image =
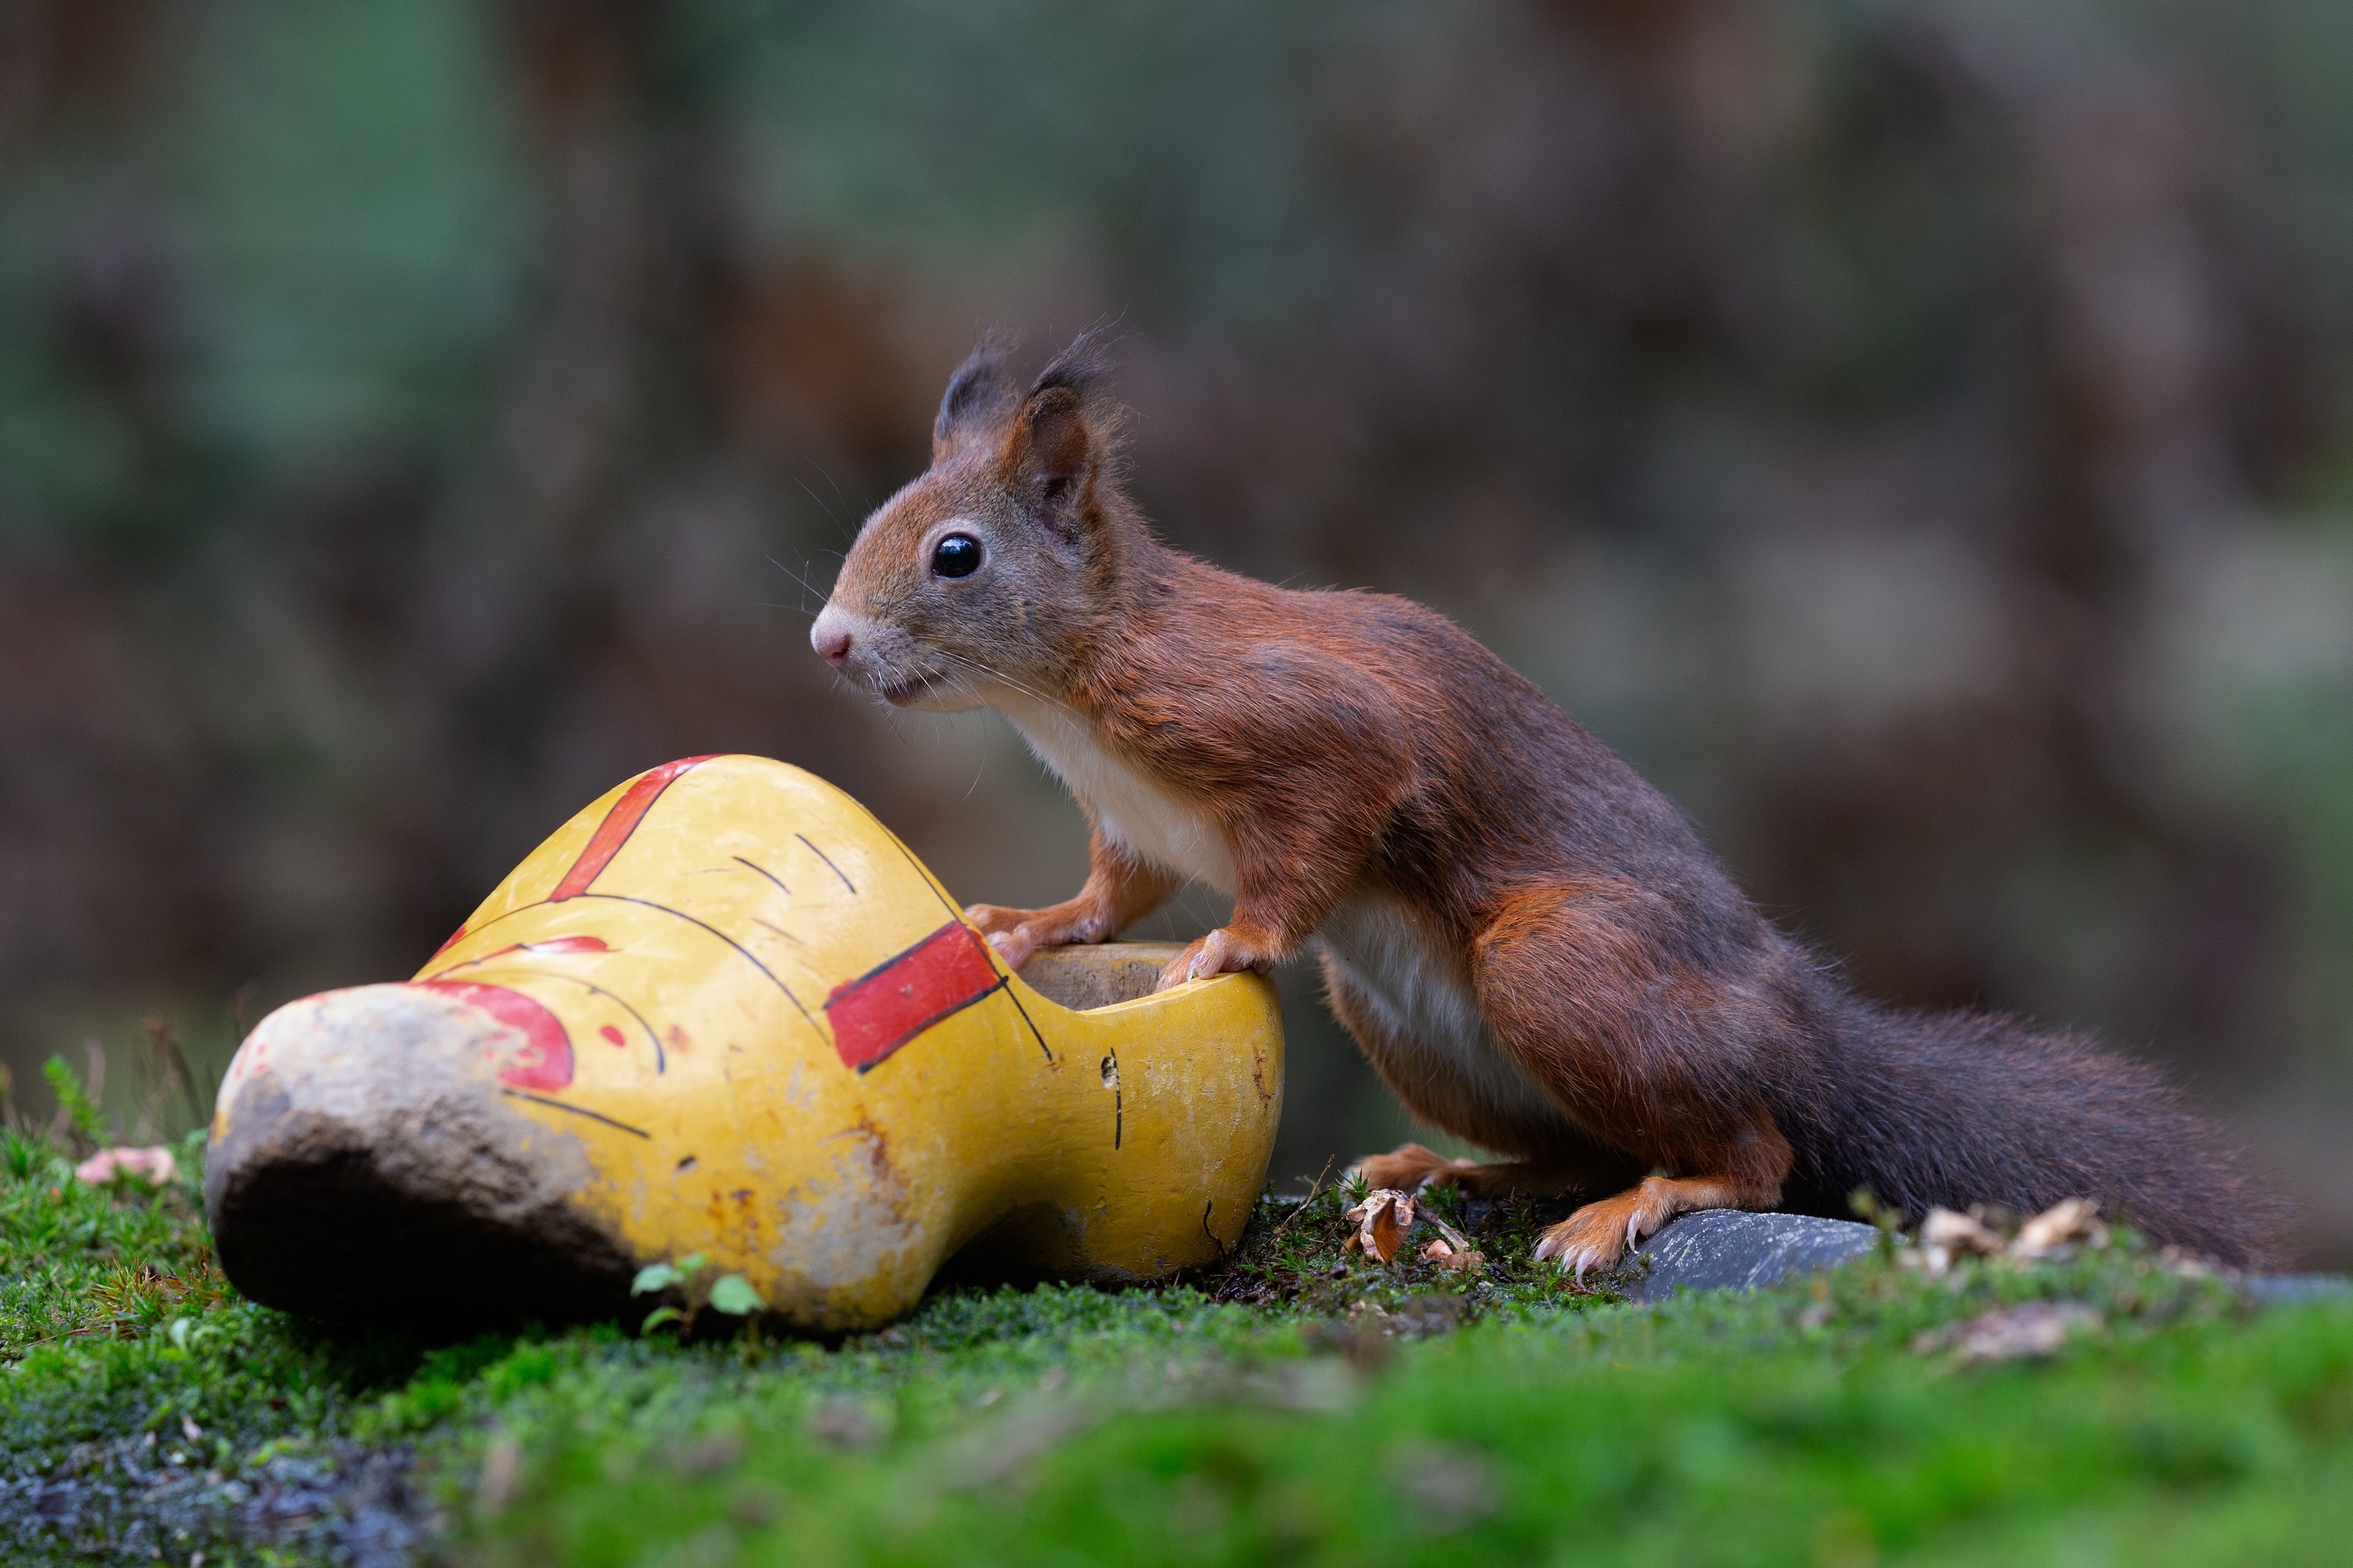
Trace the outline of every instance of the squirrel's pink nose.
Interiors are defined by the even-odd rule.
[[[815,652],[837,668],[845,664],[850,653],[853,638],[850,631],[838,621],[821,614],[812,627],[811,639]]]

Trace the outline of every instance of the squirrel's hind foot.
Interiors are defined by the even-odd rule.
[[[1613,1268],[1636,1243],[1681,1213],[1705,1208],[1769,1208],[1778,1202],[1779,1193],[1757,1194],[1729,1179],[1711,1177],[1680,1178],[1651,1176],[1631,1190],[1584,1205],[1541,1235],[1534,1255],[1581,1278],[1588,1270]]]
[[[1351,1173],[1361,1177],[1373,1189],[1386,1188],[1412,1193],[1426,1180],[1451,1181],[1462,1171],[1475,1168],[1475,1163],[1466,1159],[1449,1159],[1416,1142],[1405,1142],[1388,1153],[1364,1156],[1351,1167]]]
[[[1599,1177],[1585,1164],[1545,1162],[1484,1163],[1467,1158],[1449,1158],[1416,1142],[1407,1142],[1387,1154],[1366,1155],[1350,1168],[1372,1187],[1412,1192],[1424,1184],[1456,1186],[1474,1199],[1498,1200],[1516,1194],[1546,1197],[1587,1190],[1611,1179],[1607,1173]]]

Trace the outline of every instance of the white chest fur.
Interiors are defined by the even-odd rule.
[[[1092,808],[1097,824],[1108,838],[1145,861],[1231,896],[1236,887],[1232,858],[1223,833],[1204,811],[1179,798],[1103,749],[1088,723],[1065,710],[1022,696],[1001,696],[991,699],[1019,730],[1036,754]]]
[[[1394,1083],[1421,1086],[1423,1093],[1408,1096],[1429,1107],[1447,1106],[1467,1124],[1535,1128],[1574,1124],[1551,1097],[1500,1049],[1469,987],[1469,979],[1409,910],[1387,899],[1356,899],[1344,902],[1324,924],[1322,935],[1384,1027],[1384,1038],[1361,1042]]]
[[[1426,1086],[1421,1103],[1448,1106],[1463,1124],[1521,1127],[1541,1142],[1547,1130],[1575,1126],[1556,1102],[1499,1048],[1460,969],[1407,910],[1388,900],[1355,899],[1344,902],[1324,924],[1321,933],[1386,1026],[1386,1039],[1362,1042],[1393,1082]],[[1153,864],[1232,896],[1235,872],[1226,837],[1208,816],[1105,751],[1082,719],[1016,691],[998,691],[988,700],[1012,721],[1038,756],[1092,807],[1097,824],[1110,839]]]

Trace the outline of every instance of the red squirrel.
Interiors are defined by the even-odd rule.
[[[973,905],[966,916],[1015,967],[1039,946],[1109,941],[1189,879],[1232,897],[1233,915],[1168,965],[1160,986],[1275,964],[1319,935],[1329,1006],[1414,1115],[1512,1162],[1474,1167],[1410,1144],[1362,1164],[1374,1185],[1409,1187],[1433,1177],[1485,1191],[1607,1193],[1542,1234],[1536,1255],[1578,1272],[1605,1267],[1677,1213],[1716,1206],[1844,1215],[1857,1188],[1909,1215],[1985,1201],[2031,1211],[2073,1195],[2101,1199],[2158,1241],[2243,1265],[2267,1242],[2272,1209],[2156,1073],[2065,1036],[1986,1013],[1898,1011],[1852,994],[1818,957],[1758,914],[1674,805],[1521,676],[1447,618],[1411,601],[1370,592],[1290,591],[1228,573],[1162,544],[1120,485],[1118,421],[1092,336],[1082,336],[1022,390],[992,336],[953,375],[934,422],[930,467],[866,520],[810,635],[822,658],[896,709],[1000,710],[1079,799],[1092,822],[1091,872],[1075,898],[1039,910]]]

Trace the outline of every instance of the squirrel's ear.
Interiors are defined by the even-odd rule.
[[[933,461],[936,464],[965,441],[976,435],[995,435],[1016,403],[1015,388],[1006,372],[1006,360],[1012,345],[1010,340],[992,328],[950,379],[935,421],[933,443]]]
[[[1082,490],[1092,453],[1082,401],[1075,391],[1063,386],[1033,393],[1023,405],[1011,450],[1011,477],[1019,487],[1033,491],[1045,511],[1059,518]]]
[[[1013,486],[1031,495],[1049,521],[1067,527],[1075,520],[1074,506],[1085,497],[1091,472],[1101,454],[1098,434],[1090,428],[1089,393],[1104,367],[1092,351],[1094,332],[1082,335],[1041,372],[1017,414],[1005,449],[1006,478]]]

